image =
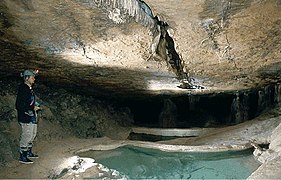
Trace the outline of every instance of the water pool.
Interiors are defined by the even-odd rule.
[[[237,151],[233,152],[207,153],[173,152],[165,152],[154,149],[143,148],[132,146],[123,146],[113,150],[99,151],[90,151],[79,154],[81,156],[86,156],[95,159],[97,163],[100,163],[109,168],[114,169],[131,179],[245,179],[254,171],[259,167],[260,163],[254,159],[251,150]]]

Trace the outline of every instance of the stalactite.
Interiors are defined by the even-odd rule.
[[[259,90],[258,93],[258,97],[257,112],[260,113],[261,113],[264,108],[264,94],[263,90]]]
[[[165,128],[169,128],[176,127],[177,123],[177,107],[175,103],[169,99],[165,99],[164,102],[162,111],[159,116],[159,123],[160,127]]]
[[[276,100],[276,102],[280,104],[281,102],[281,84],[277,84],[276,87],[277,91],[276,89],[276,96],[275,94]]]
[[[281,84],[276,84],[274,87],[274,100],[273,98],[274,103],[279,104],[281,103]]]
[[[196,103],[200,101],[200,97],[198,96],[189,95],[188,97],[189,105],[189,110],[195,110],[196,108]]]
[[[276,103],[280,103],[281,91],[281,89],[280,84],[276,84],[274,85],[270,85],[266,86],[258,91],[257,93],[258,97],[257,104],[257,113],[259,114],[263,112],[265,110],[272,106],[278,104]]]
[[[243,99],[241,103],[242,103],[241,108],[243,112],[242,113],[242,119],[240,120],[244,121],[249,119],[249,110],[250,112],[249,103],[250,105],[249,101],[250,102],[249,98],[249,94],[246,92],[244,93],[243,94]]]
[[[240,99],[240,94],[238,93],[236,93],[236,97],[234,98],[232,103],[231,106],[231,115],[232,123],[233,121],[236,125],[236,123],[240,123],[241,122],[243,118],[242,119],[242,115],[241,111],[242,111]]]
[[[275,104],[274,100],[275,96],[275,89],[274,87],[276,86],[269,85],[264,88],[265,90],[265,106],[266,110],[267,108],[273,106],[271,105]]]
[[[120,9],[126,14],[132,17],[134,17],[136,22],[140,23],[145,26],[151,29],[152,28],[154,27],[155,23],[155,21],[152,13],[150,9],[145,3],[145,2],[138,0],[92,0],[95,4],[95,6],[104,8],[108,10],[117,8]]]

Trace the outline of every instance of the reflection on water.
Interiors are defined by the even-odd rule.
[[[246,179],[251,173],[257,169],[260,163],[255,160],[250,150],[244,151],[217,153],[195,153],[173,152],[163,152],[159,150],[135,147],[131,146],[125,146],[113,150],[103,151],[90,151],[80,154],[80,156],[87,156],[95,159],[97,163],[101,163],[111,169],[114,169],[130,178],[139,179],[165,179],[169,178],[174,179]]]

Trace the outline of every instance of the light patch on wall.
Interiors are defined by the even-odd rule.
[[[122,17],[120,9],[116,8],[114,9],[111,11],[110,10],[108,15],[109,19],[110,19],[114,21],[114,22],[118,24],[123,23],[125,23],[125,19],[123,18]]]
[[[182,88],[184,82],[185,83],[190,83],[186,81],[179,81],[176,77],[168,76],[163,76],[163,78],[159,78],[159,75],[157,78],[148,80],[147,79],[148,89],[154,91],[159,91],[163,92],[164,91],[179,92],[183,92],[185,93],[189,91],[195,91],[197,92],[208,91],[208,88],[204,86],[204,88],[201,84],[203,83],[198,79],[194,79],[196,78],[191,79],[191,83],[189,88]]]
[[[171,77],[170,78],[166,77],[162,79],[155,79],[149,80],[147,81],[148,85],[148,89],[154,91],[166,91],[164,90],[171,91],[186,91],[186,89],[182,89],[178,87],[181,83],[175,78]]]

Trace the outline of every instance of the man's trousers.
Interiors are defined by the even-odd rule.
[[[34,139],[35,139],[37,132],[37,124],[27,123],[20,123],[21,128],[20,145],[20,152],[27,151],[32,147]]]

